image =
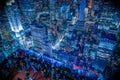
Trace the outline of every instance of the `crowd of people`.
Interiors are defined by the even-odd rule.
[[[17,52],[16,52],[12,54],[2,62],[0,64],[0,75],[2,80],[13,80],[17,73],[18,73],[24,70],[25,72],[26,70],[25,79],[23,80],[103,80],[104,78],[108,80],[110,76],[111,75],[115,75],[113,71],[117,71],[115,70],[116,68],[110,64],[107,64],[105,69],[103,73],[100,71],[95,70],[94,68],[86,68],[82,66],[78,67],[80,66],[74,65],[73,68],[69,68],[64,65],[66,64],[60,64],[56,61],[52,61],[52,62],[48,59],[46,59],[41,56],[36,56],[36,54],[32,53],[34,55],[30,55],[32,54],[24,51],[19,51]],[[80,59],[81,62],[78,62],[82,64],[82,59],[81,61]],[[87,65],[86,65],[87,67],[89,66]],[[80,54],[79,56],[81,56]]]
[[[5,80],[7,79],[12,80],[15,76],[12,77],[9,75],[15,72],[10,73],[10,71],[14,68],[18,71],[16,72],[20,72],[24,70],[25,70],[27,74],[26,75],[26,79],[24,80],[30,80],[27,78],[32,78],[34,80],[97,80],[98,78],[98,76],[93,76],[89,74],[91,73],[87,73],[87,75],[83,74],[79,74],[79,73],[75,71],[74,72],[70,69],[63,66],[65,65],[57,65],[57,63],[51,64],[52,63],[41,58],[38,58],[34,56],[30,56],[29,54],[25,54],[24,52],[19,52],[21,53],[15,52],[17,53],[14,53],[6,59],[5,58],[4,62],[0,63],[0,67],[1,69],[0,71],[4,76],[5,74],[4,78],[5,76]],[[32,77],[34,76],[30,73],[30,69],[33,69],[34,72],[32,73],[34,74],[38,72],[41,72],[37,75],[41,75],[38,77],[34,77],[36,76]]]

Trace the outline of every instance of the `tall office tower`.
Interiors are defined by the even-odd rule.
[[[0,18],[0,23],[1,21],[0,26],[1,24],[0,31],[0,36],[1,40],[0,38],[1,45],[0,43],[1,47],[0,47],[3,54],[4,52],[5,57],[7,57],[12,53],[18,49],[18,41],[16,40],[14,40],[16,35],[15,34],[12,30],[11,28],[11,24],[9,23],[9,19],[7,14],[5,10],[5,9],[1,11],[0,14],[1,15]],[[5,7],[6,9],[6,6]]]
[[[78,20],[80,21],[84,21],[85,11],[86,4],[86,0],[81,0],[81,2],[79,8],[79,15]]]
[[[38,11],[37,13],[36,7],[37,5],[36,0],[16,0],[16,4],[18,5],[18,9],[21,17],[21,22],[22,26],[24,29],[23,33],[24,31],[24,35],[22,35],[21,40],[20,40],[23,46],[21,47],[24,49],[28,49],[33,48],[33,42],[31,34],[31,30],[30,27],[33,21],[36,19],[37,15]]]
[[[97,49],[95,60],[92,65],[94,68],[103,72],[105,68],[105,65],[109,62],[111,57],[112,57],[116,44],[116,42],[108,39],[101,39]]]
[[[55,5],[56,1],[57,0],[50,0],[50,18],[51,20],[55,20],[56,19],[56,15],[58,14],[55,13],[56,9],[55,10],[56,6],[56,3]]]
[[[85,11],[86,4],[86,0],[82,0],[79,7],[78,20],[75,25],[75,29],[79,31],[83,31],[84,29],[84,23]]]
[[[38,25],[35,24],[31,26],[32,33],[31,31],[33,40],[34,43],[34,46],[36,51],[42,51],[43,49],[43,45],[45,41],[47,36],[46,33],[46,28],[44,27],[47,27],[43,24],[36,24]]]
[[[48,40],[48,29],[50,20],[49,7],[49,1],[47,0],[44,1],[41,1],[42,4],[40,5],[43,5],[41,9],[37,11],[39,12],[36,19],[32,22],[32,24],[30,28],[31,28],[31,32],[33,40],[34,50],[40,53],[46,53],[44,54],[49,53],[48,51],[50,50],[47,50],[49,46],[49,42],[47,42]]]
[[[20,47],[20,48],[25,49],[26,49],[27,45],[26,47],[26,42],[24,37],[25,37],[23,25],[21,21],[22,20],[21,17],[21,11],[18,4],[17,0],[15,2],[10,5],[8,3],[7,5],[5,11],[6,9],[6,15],[7,15],[11,30],[15,35],[14,38],[19,41]]]

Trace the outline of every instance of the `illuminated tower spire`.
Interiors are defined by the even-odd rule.
[[[86,0],[82,0],[80,5],[79,8],[79,16],[78,20],[81,21],[85,20],[84,19],[85,11],[84,12],[86,5]]]

